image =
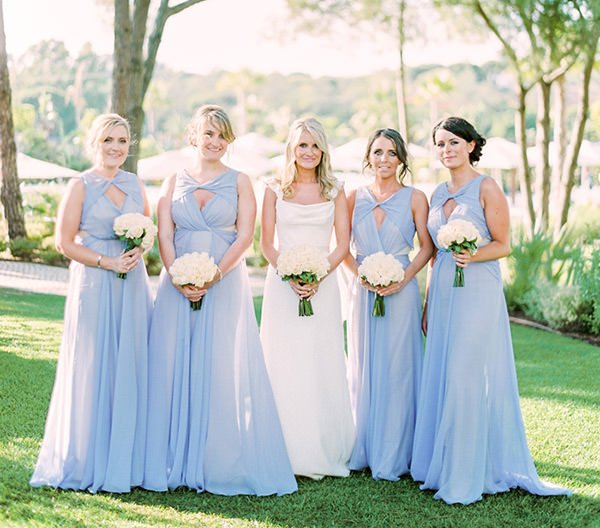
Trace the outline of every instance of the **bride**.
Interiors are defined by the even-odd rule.
[[[345,476],[349,475],[348,462],[353,445],[354,429],[347,382],[339,290],[335,271],[349,249],[349,223],[346,199],[340,183],[333,177],[325,134],[322,125],[314,118],[295,120],[291,126],[286,146],[285,164],[281,178],[269,184],[265,192],[262,213],[261,248],[270,264],[265,283],[262,316],[261,335],[267,368],[270,377],[290,459],[295,474],[318,479],[326,475]],[[330,266],[329,274],[316,284],[304,284],[294,281],[284,282],[276,273],[279,251],[301,245],[312,245],[327,253]],[[298,298],[310,299],[314,312],[312,316],[298,317]],[[335,244],[330,242],[335,231]]]

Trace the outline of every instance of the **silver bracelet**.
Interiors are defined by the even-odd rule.
[[[102,254],[99,254],[97,258],[96,265],[97,268],[101,268],[101,263],[103,256]]]

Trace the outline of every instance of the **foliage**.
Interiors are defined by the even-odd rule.
[[[10,254],[15,258],[30,261],[33,259],[40,247],[40,239],[24,238],[16,238],[9,241]]]
[[[320,481],[299,478],[299,493],[282,497],[227,497],[179,489],[165,494],[135,490],[129,494],[90,493],[29,488],[28,482],[39,447],[53,381],[61,331],[64,298],[50,295],[29,294],[3,289],[0,294],[0,369],[3,373],[0,392],[3,408],[0,421],[0,525],[14,527],[58,527],[62,528],[156,526],[167,527],[192,526],[244,528],[357,527],[388,528],[414,525],[417,518],[420,528],[494,528],[498,526],[518,526],[522,528],[592,528],[600,515],[598,499],[600,492],[600,452],[595,449],[600,403],[595,385],[599,349],[586,343],[519,326],[512,328],[522,407],[530,449],[542,478],[570,487],[576,494],[570,498],[544,498],[517,491],[490,496],[468,507],[450,506],[432,499],[433,493],[420,490],[417,484],[405,477],[396,482],[374,481],[367,472],[353,472],[349,478],[326,478]]]
[[[311,114],[319,116],[326,124],[329,140],[335,145],[370,133],[374,128],[395,123],[394,73],[386,71],[351,78],[313,77],[303,74],[272,74],[266,77],[245,71],[243,85],[231,84],[231,72],[220,72],[198,75],[173,71],[158,63],[145,103],[145,130],[140,143],[144,156],[185,145],[185,129],[194,108],[208,101],[228,107],[238,130],[245,122],[247,131],[256,131],[281,141],[285,139],[289,123],[297,116]],[[58,43],[52,42],[55,53],[46,53],[41,45],[33,46],[14,62],[12,69],[19,82],[14,88],[15,127],[20,150],[33,156],[81,170],[88,164],[83,147],[85,132],[94,116],[106,110],[110,89],[110,57],[96,55],[89,47],[76,57],[63,56]],[[514,107],[515,89],[504,62],[491,62],[480,66],[468,64],[422,65],[407,69],[407,101],[413,141],[429,146],[432,121],[461,109],[462,115],[475,123],[485,136],[497,135],[514,140]],[[61,84],[50,95],[43,75],[49,64],[62,74]],[[592,85],[592,97],[600,97],[600,83]],[[535,111],[527,113],[528,125],[535,126]],[[569,94],[577,87],[570,78],[566,84]]]
[[[600,250],[586,243],[587,237],[575,238],[570,230],[563,229],[558,237],[542,232],[535,233],[532,237],[528,237],[523,231],[519,231],[513,244],[512,252],[507,261],[510,277],[504,287],[509,311],[522,313],[536,320],[546,323],[551,327],[561,330],[598,334],[600,327]]]
[[[579,287],[582,300],[582,307],[581,322],[589,332],[596,335],[600,335],[600,247],[596,246],[592,251],[590,257],[586,261],[589,265],[582,267],[575,277],[575,282]]]
[[[161,258],[155,242],[155,246],[148,252],[144,256],[146,266],[148,275],[153,276],[159,275],[163,267]]]
[[[261,227],[259,222],[257,221],[255,225],[253,236],[253,240],[251,250],[252,254],[246,256],[246,262],[248,266],[257,267],[265,267],[268,263],[262,252],[260,245],[260,233]]]

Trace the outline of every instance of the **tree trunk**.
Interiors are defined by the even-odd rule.
[[[549,203],[550,181],[551,173],[549,159],[550,128],[550,105],[551,85],[542,80],[538,81],[538,97],[536,131],[536,177],[535,194],[536,208],[540,213],[537,219],[536,228],[547,231],[549,226]]]
[[[560,227],[564,226],[567,222],[568,218],[571,200],[571,195],[575,180],[575,175],[577,167],[577,162],[582,141],[589,112],[589,89],[592,73],[594,68],[596,47],[599,39],[598,31],[595,34],[594,44],[591,43],[585,56],[585,61],[583,74],[582,93],[578,109],[576,121],[573,127],[573,135],[567,152],[562,179],[562,204],[559,223]]]
[[[521,84],[518,94],[518,110],[516,116],[516,124],[515,128],[516,134],[516,139],[520,149],[520,163],[518,171],[522,202],[527,214],[527,218],[531,234],[533,234],[536,218],[535,210],[533,200],[531,173],[527,155],[526,120],[526,98],[528,90]]]
[[[566,79],[564,74],[556,79],[556,88],[554,100],[554,139],[555,155],[553,160],[552,169],[551,199],[552,209],[558,213],[558,206],[560,195],[561,179],[562,171],[565,161],[567,145],[566,130]]]
[[[405,12],[406,4],[405,0],[400,0],[397,27],[398,42],[399,62],[398,69],[396,73],[396,93],[399,131],[408,145],[409,139],[409,129],[407,113],[406,96],[406,75],[404,58],[405,30],[404,26],[405,22]]]
[[[169,0],[161,0],[154,23],[154,29],[148,40],[147,56],[144,60],[144,52],[149,12],[150,0],[135,0],[133,14],[130,13],[129,0],[115,0],[115,21],[113,88],[112,107],[114,111],[127,118],[131,128],[132,140],[129,156],[123,168],[136,173],[144,122],[144,113],[143,106],[146,93],[153,75],[157,54],[166,22],[169,17],[205,0],[187,0],[169,7]]]
[[[1,182],[0,199],[4,208],[4,213],[8,226],[9,240],[26,237],[26,232],[21,194],[18,177],[16,159],[16,147],[14,139],[14,130],[12,112],[12,99],[6,49],[6,39],[4,29],[3,0],[0,0],[0,164],[2,177]]]

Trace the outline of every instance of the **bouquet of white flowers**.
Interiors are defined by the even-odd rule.
[[[174,284],[182,286],[189,285],[195,286],[201,288],[215,277],[218,272],[218,266],[215,264],[214,259],[205,252],[200,253],[196,252],[187,253],[175,259],[168,271]],[[198,301],[190,301],[191,310],[200,310],[202,303],[202,298]]]
[[[277,262],[277,272],[284,281],[291,280],[295,280],[302,284],[313,284],[318,282],[328,273],[330,266],[326,253],[312,246],[298,246],[282,251],[279,256]],[[310,316],[314,314],[310,299],[300,299],[299,304],[299,316]]]
[[[150,249],[154,243],[154,238],[157,233],[157,229],[150,218],[140,213],[127,213],[116,217],[113,224],[113,228],[117,239],[125,241],[126,245],[125,252],[140,246],[145,250]],[[117,273],[117,278],[126,279],[126,273]]]
[[[385,287],[394,282],[400,282],[404,277],[404,270],[401,264],[393,255],[382,252],[379,252],[366,256],[358,268],[358,274],[363,280],[373,287]],[[385,315],[385,308],[384,297],[377,293],[376,294],[372,312],[372,316],[378,317]]]
[[[439,229],[437,237],[438,244],[447,250],[457,253],[464,249],[469,250],[473,255],[476,253],[478,245],[481,241],[481,236],[476,227],[470,222],[466,220],[457,219],[450,221]],[[453,287],[464,287],[464,268],[456,266]]]

